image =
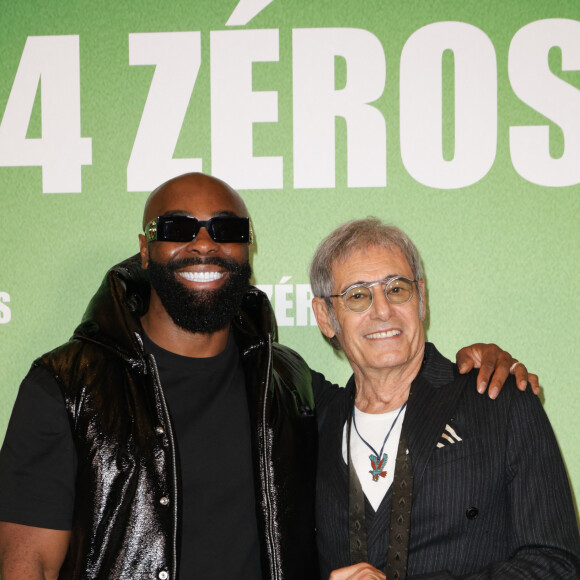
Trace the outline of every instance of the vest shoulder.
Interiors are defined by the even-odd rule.
[[[311,370],[303,358],[296,352],[290,348],[278,343],[273,343],[272,347],[273,359],[273,370],[275,374],[289,390],[296,392],[303,403],[312,409],[314,406],[314,401]]]

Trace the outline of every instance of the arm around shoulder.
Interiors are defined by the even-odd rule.
[[[0,522],[0,579],[5,580],[21,580],[25,578],[31,580],[46,580],[57,579],[69,545],[70,531],[46,529],[7,522]]]

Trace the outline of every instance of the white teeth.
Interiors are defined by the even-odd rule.
[[[196,282],[209,282],[217,280],[223,277],[225,274],[221,272],[213,271],[198,271],[192,272],[188,271],[179,272],[180,276],[189,281]]]
[[[365,336],[367,337],[365,338],[372,339],[376,339],[387,338],[399,335],[402,332],[399,330],[389,330],[391,331],[373,333]]]

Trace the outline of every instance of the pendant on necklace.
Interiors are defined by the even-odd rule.
[[[370,458],[372,468],[369,472],[372,476],[372,480],[375,482],[379,481],[379,476],[385,478],[387,473],[385,469],[387,462],[387,454],[383,453],[382,459],[379,461],[378,457],[373,454],[369,455],[369,460]]]

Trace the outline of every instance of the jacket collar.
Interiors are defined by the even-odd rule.
[[[448,421],[450,421],[458,400],[465,386],[468,377],[459,375],[456,365],[441,355],[433,344],[427,343],[423,365],[421,370],[413,383],[413,395],[409,403],[403,426],[412,459],[415,486],[419,483],[423,475],[426,466]]]
[[[139,318],[147,311],[150,297],[150,285],[147,271],[142,268],[139,253],[111,268],[85,311],[81,324],[75,330],[73,337],[97,343],[109,349],[135,367],[143,367],[144,357],[143,330]],[[237,342],[244,351],[267,342],[270,333],[273,341],[277,339],[277,329],[274,314],[267,296],[261,291],[251,286],[245,296],[240,310],[232,322]]]

